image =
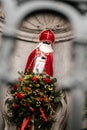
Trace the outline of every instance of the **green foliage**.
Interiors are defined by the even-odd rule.
[[[20,76],[18,80],[18,83],[12,87],[14,88],[11,89],[11,94],[13,98],[9,101],[8,106],[8,119],[12,122],[14,122],[17,126],[17,130],[20,129],[24,119],[29,116],[30,118],[30,122],[28,122],[28,123],[25,130],[29,130],[29,129],[32,124],[32,119],[34,116],[34,129],[37,130],[41,130],[39,129],[46,130],[50,129],[52,124],[54,120],[55,111],[59,104],[61,99],[61,91],[56,92],[55,88],[56,86],[56,82],[57,82],[56,78],[54,78],[46,74],[36,74],[28,72],[29,73],[24,74],[19,72]]]

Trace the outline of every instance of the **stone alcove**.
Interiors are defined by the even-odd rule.
[[[19,30],[17,30],[17,48],[15,52],[14,58],[15,58],[16,63],[17,68],[18,66],[20,67],[15,69],[17,71],[22,69],[23,70],[29,54],[39,42],[39,38],[38,38],[41,31],[47,28],[51,28],[52,29],[54,33],[56,38],[55,43],[53,46],[54,52],[54,75],[59,77],[59,81],[67,77],[71,68],[72,64],[71,59],[71,50],[73,38],[73,32],[72,27],[68,20],[64,18],[60,15],[57,15],[59,16],[50,13],[46,13],[40,13],[34,14],[29,17],[26,18],[21,24],[19,28]],[[19,58],[19,64],[17,67],[17,60],[16,58]],[[58,69],[57,72],[59,73],[56,73],[56,69]],[[21,65],[22,63],[22,67]],[[61,82],[62,84],[62,81]]]
[[[69,21],[65,18],[59,14],[60,15],[56,15],[53,13],[41,12],[43,13],[37,13],[30,16],[23,20],[20,26],[19,25],[19,30],[17,30],[17,47],[14,55],[13,62],[14,67],[13,68],[14,73],[16,77],[18,76],[17,71],[22,71],[24,70],[27,59],[30,53],[36,46],[39,42],[39,40],[38,38],[41,31],[47,28],[51,28],[54,31],[55,35],[56,38],[55,43],[53,46],[54,52],[54,76],[57,77],[58,84],[61,88],[62,84],[63,86],[65,81],[66,83],[69,77],[70,71],[71,70],[73,65],[71,57],[72,49],[73,36],[73,32],[72,27]],[[64,92],[63,95],[63,97],[61,101],[62,102],[62,106],[59,112],[57,113],[56,118],[57,122],[53,125],[53,129],[56,130],[61,130],[65,129],[68,125],[67,125],[69,117],[70,111],[70,107],[71,107],[70,103],[71,101],[70,96],[68,92]]]
[[[49,13],[38,13],[40,14],[35,14],[29,17],[22,22],[16,34],[17,44],[16,50],[13,57],[13,70],[14,76],[17,80],[18,75],[17,71],[23,71],[25,67],[26,62],[29,54],[38,43],[39,42],[38,39],[39,33],[46,28],[51,28],[54,32],[56,37],[56,41],[54,45],[53,44],[54,54],[54,76],[57,77],[59,87],[60,86],[62,86],[64,82],[66,82],[69,77],[69,73],[71,68],[72,68],[73,63],[71,61],[72,42],[73,36],[73,32],[72,27],[68,20],[64,18],[60,15],[56,15]],[[57,121],[56,122],[53,126],[53,129],[56,130],[61,130],[66,129],[69,116],[70,108],[70,98],[69,93],[65,92],[64,91],[63,97],[61,101],[62,103],[62,107],[56,116]],[[5,123],[5,130],[11,130],[11,129],[15,130],[15,126],[7,121],[5,113],[2,111],[6,125]],[[4,17],[2,14],[1,17],[3,20],[1,20],[1,32],[3,32],[3,31],[2,27],[4,26],[3,22],[4,22]],[[8,97],[9,95],[5,90],[5,94],[3,98],[6,100]]]

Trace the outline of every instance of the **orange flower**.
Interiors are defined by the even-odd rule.
[[[48,121],[47,117],[45,115],[44,110],[43,112],[42,107],[40,107],[41,117],[45,120],[43,121]]]
[[[42,101],[43,99],[39,97],[35,98],[37,101]]]
[[[46,102],[48,102],[48,100],[47,96],[44,96],[43,100]]]
[[[25,87],[26,92],[27,91],[31,90],[31,88],[27,87]]]

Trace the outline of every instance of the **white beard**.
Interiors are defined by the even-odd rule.
[[[51,44],[43,44],[43,42],[39,43],[37,47],[39,47],[39,48],[42,52],[47,53],[53,52],[53,50]]]

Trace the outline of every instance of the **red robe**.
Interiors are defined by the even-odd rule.
[[[32,73],[35,65],[36,59],[38,55],[41,55],[41,52],[39,48],[36,48],[36,49],[32,51],[28,58],[27,63],[25,68],[25,72],[27,72],[28,69],[30,69]],[[49,75],[52,76],[53,76],[53,53],[51,52],[47,53],[44,53],[46,57],[46,61],[44,67],[45,72]],[[40,51],[37,51],[38,50]],[[39,52],[39,53],[38,54],[38,52]]]

